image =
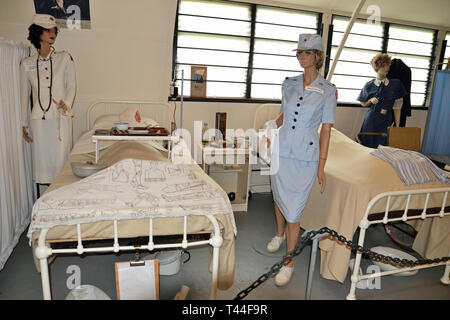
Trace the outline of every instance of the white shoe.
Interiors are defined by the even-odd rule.
[[[274,237],[273,237],[271,241],[268,243],[267,247],[267,251],[273,253],[271,252],[275,252],[279,250],[280,246],[284,241],[286,237],[285,234],[281,237],[276,236]]]
[[[283,286],[287,284],[290,281],[294,268],[292,267],[283,266],[278,273],[275,278],[275,284],[278,286]]]

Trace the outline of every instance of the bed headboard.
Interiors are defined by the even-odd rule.
[[[173,112],[171,106],[165,102],[141,101],[125,101],[103,100],[101,101],[97,101],[90,105],[87,111],[87,117],[86,122],[87,126],[87,130],[91,129],[97,117],[107,114],[119,114],[123,111],[131,107],[135,107],[140,111],[141,116],[151,118],[158,122],[160,126],[170,130],[171,126],[171,121],[173,121]]]
[[[280,104],[261,104],[257,109],[255,113],[254,118],[253,128],[257,130],[262,128],[266,122],[270,120],[274,120],[280,112]]]

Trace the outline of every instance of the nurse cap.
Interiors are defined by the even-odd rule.
[[[296,49],[292,51],[303,50],[316,50],[324,52],[324,46],[323,41],[320,35],[316,34],[300,34],[299,37],[298,45],[297,49]]]
[[[54,17],[50,15],[46,14],[36,14],[33,18],[33,23],[46,29],[51,29],[55,27],[56,27],[56,21]]]

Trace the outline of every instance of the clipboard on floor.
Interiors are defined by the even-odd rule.
[[[123,262],[116,262],[115,266],[116,288],[117,300],[159,300],[159,263],[157,259],[150,260],[131,261]]]

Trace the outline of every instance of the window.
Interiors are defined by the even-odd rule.
[[[375,74],[370,64],[371,59],[377,54],[381,52],[383,44],[384,24],[368,24],[363,20],[357,19],[354,24],[345,44],[335,68],[331,81],[335,84],[338,90],[338,102],[343,103],[358,103],[357,98],[364,85],[373,78]],[[330,57],[330,66],[333,62],[339,45],[343,37],[350,20],[348,17],[333,16],[333,30]]]
[[[297,48],[298,38],[300,33],[317,33],[319,17],[317,13],[309,13],[286,9],[261,6],[257,5],[256,9],[254,49],[250,93],[250,98],[281,99],[281,84],[287,76],[294,76],[299,74],[300,68],[298,61],[293,50]]]
[[[300,68],[294,53],[300,33],[318,33],[320,14],[253,4],[216,0],[179,0],[177,27],[175,35],[174,60],[178,86],[180,84],[180,70],[184,70],[184,94],[190,95],[190,69],[192,65],[207,66],[207,98],[277,99],[281,99],[281,84],[285,77],[299,74]]]
[[[446,46],[443,59],[443,64],[441,68],[437,68],[440,69],[445,69],[447,66],[449,62],[450,52],[450,32],[447,32],[445,40],[446,40]]]
[[[424,106],[430,81],[431,71],[430,67],[433,59],[433,54],[435,38],[435,31],[419,28],[391,24],[389,28],[389,39],[387,49],[387,53],[393,57],[400,59],[411,68],[412,79],[411,88],[411,105],[416,106]]]
[[[360,91],[364,84],[375,77],[375,73],[370,64],[371,59],[378,53],[386,52],[393,58],[400,59],[411,68],[412,75],[411,92],[411,104],[415,106],[424,106],[430,82],[431,64],[434,58],[433,53],[435,42],[435,31],[427,29],[385,23],[371,24],[359,18],[354,24],[334,70],[332,81],[337,87],[339,91],[339,103],[356,103]],[[330,54],[330,64],[332,63],[349,22],[350,18],[338,16],[333,16],[333,29],[332,46]]]

